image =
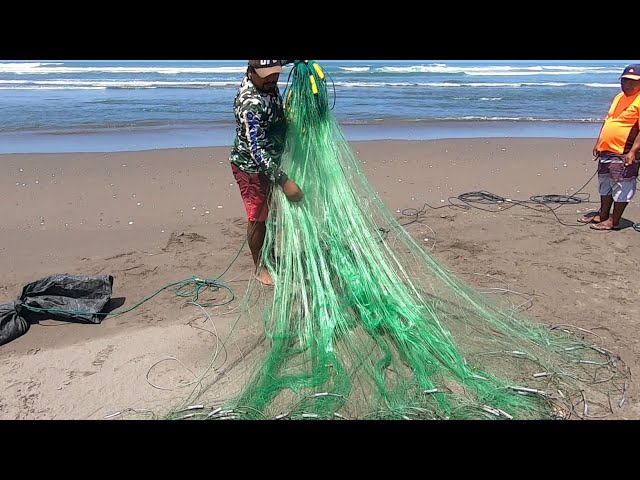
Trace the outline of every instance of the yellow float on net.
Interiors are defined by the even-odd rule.
[[[317,73],[320,80],[324,80],[325,76],[325,75],[321,67],[316,63],[314,63],[313,66]]]

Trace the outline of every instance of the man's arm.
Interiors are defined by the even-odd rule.
[[[637,162],[638,155],[640,152],[640,134],[638,134],[635,139],[629,151],[626,156],[625,166],[632,165]],[[640,121],[640,107],[637,105],[632,105],[635,109],[636,126]]]
[[[242,113],[243,125],[247,134],[251,156],[255,163],[259,172],[264,174],[273,182],[281,186],[285,195],[289,201],[298,202],[302,200],[304,195],[302,191],[296,183],[289,179],[287,175],[280,167],[278,163],[272,157],[267,147],[268,140],[264,131],[260,123],[260,113],[248,110]]]
[[[640,135],[637,135],[632,146],[630,150],[627,154],[625,164],[627,166],[634,164],[637,160],[638,154],[640,151]]]
[[[600,138],[604,127],[604,122],[601,126],[596,142],[596,144],[594,145],[592,153],[594,157],[598,157],[600,153],[598,149],[598,146],[600,142]]]
[[[264,130],[261,125],[261,114],[257,111],[248,109],[241,113],[241,119],[243,128],[246,133],[250,154],[258,171],[266,176],[273,182],[282,186],[288,178],[286,174],[272,157],[267,147],[268,139]]]

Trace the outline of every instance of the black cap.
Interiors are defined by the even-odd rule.
[[[640,64],[631,64],[633,65],[628,65],[624,70],[620,77],[621,78],[626,78],[634,80],[640,80]]]
[[[260,77],[264,78],[275,73],[282,73],[285,61],[281,60],[249,60],[249,65],[257,72]]]

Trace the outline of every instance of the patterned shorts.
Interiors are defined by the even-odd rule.
[[[265,222],[269,214],[268,201],[271,183],[264,175],[247,173],[239,169],[235,164],[231,164],[234,177],[239,187],[241,195],[247,214],[248,221],[253,222]]]

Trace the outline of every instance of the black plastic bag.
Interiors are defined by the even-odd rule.
[[[73,322],[96,324],[100,324],[106,315],[103,311],[111,299],[113,283],[113,276],[90,276],[63,274],[55,274],[24,286],[20,299],[16,302],[0,305],[0,345],[7,343],[24,334],[28,330],[31,323],[47,318]]]
[[[3,345],[21,336],[29,330],[30,326],[29,322],[19,315],[20,305],[17,301],[12,303],[0,305],[0,345]]]

